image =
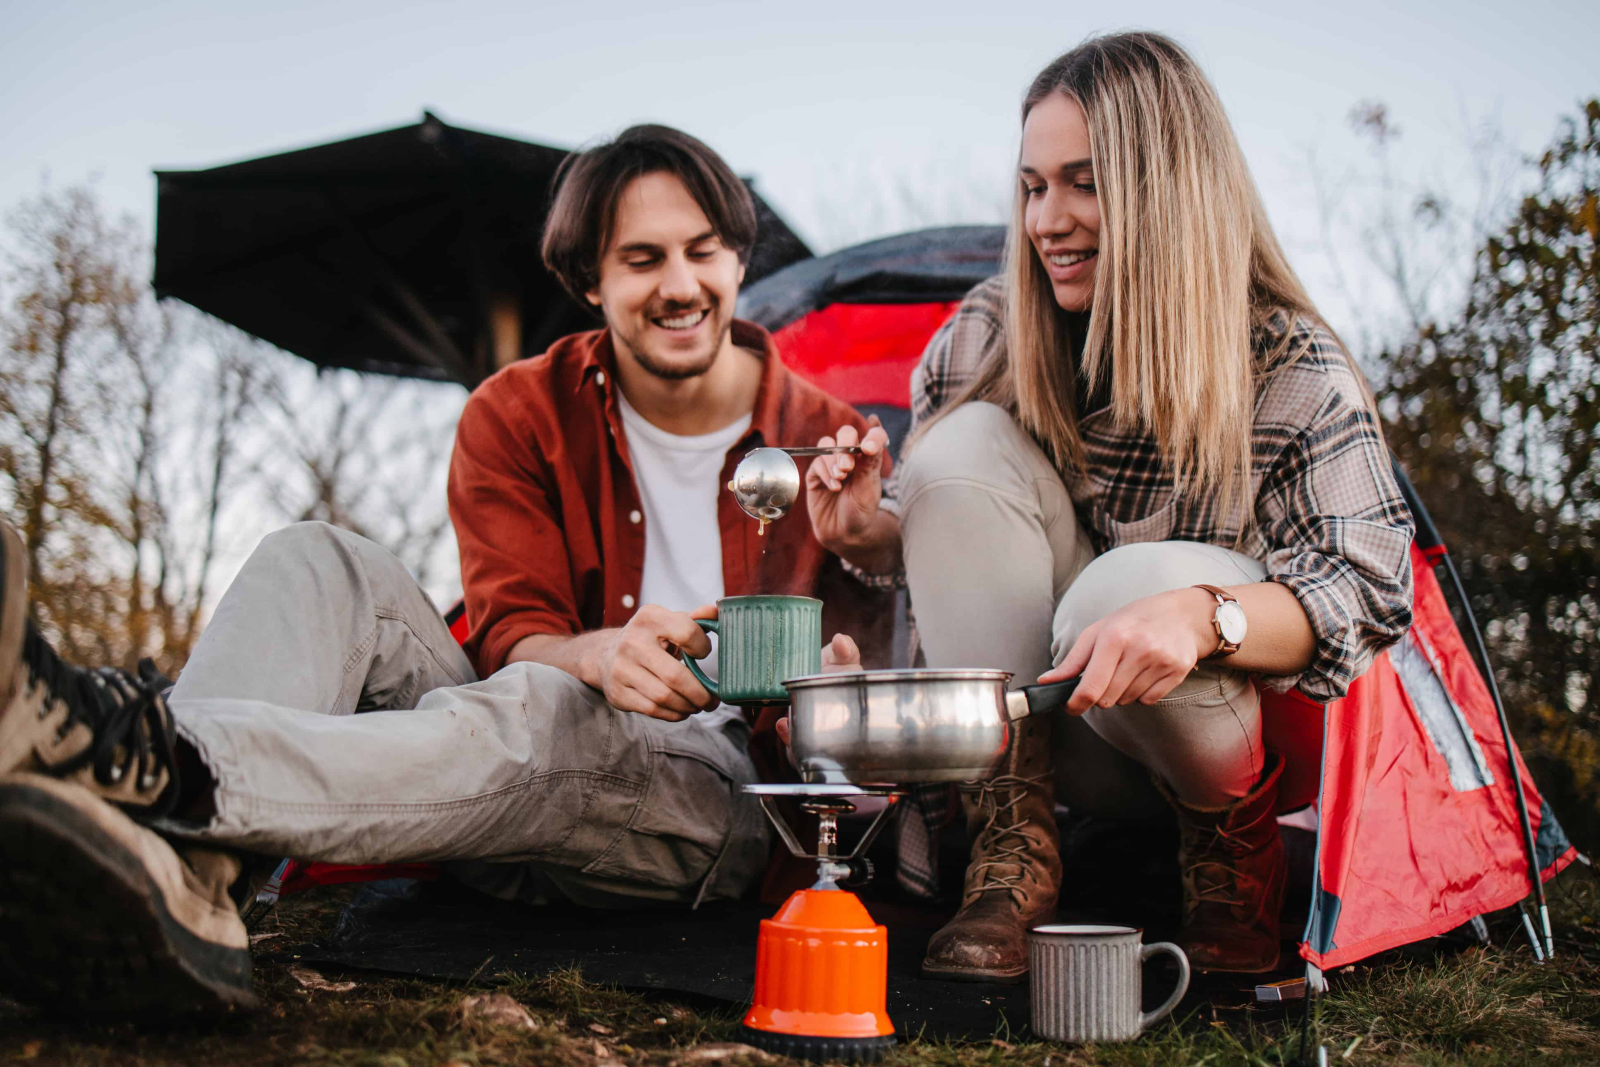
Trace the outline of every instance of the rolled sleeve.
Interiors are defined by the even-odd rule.
[[[1283,692],[1293,687],[1321,703],[1345,696],[1351,682],[1366,671],[1377,654],[1403,636],[1412,620],[1412,578],[1410,551],[1415,525],[1393,476],[1387,451],[1368,410],[1337,389],[1329,388],[1310,424],[1289,442],[1257,498],[1258,517],[1269,545],[1265,563],[1269,580],[1281,583],[1295,595],[1306,613],[1317,642],[1311,665],[1300,675],[1265,678],[1270,687]]]
[[[565,537],[549,491],[549,472],[530,442],[532,434],[514,425],[516,412],[481,391],[470,398],[459,423],[448,479],[449,514],[457,534],[469,635],[464,647],[483,678],[501,669],[516,641],[535,633],[570,635],[581,630],[576,594],[572,584]]]

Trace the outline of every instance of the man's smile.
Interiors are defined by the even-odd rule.
[[[700,309],[669,316],[652,316],[650,321],[659,328],[673,332],[691,332],[697,327],[709,316],[710,308],[706,307]]]

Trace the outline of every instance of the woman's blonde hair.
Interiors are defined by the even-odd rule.
[[[1005,255],[1006,309],[1004,357],[993,360],[946,411],[967,400],[987,400],[1009,410],[1061,468],[1084,469],[1084,448],[1076,418],[1079,363],[1091,388],[1110,374],[1111,410],[1117,424],[1151,434],[1181,488],[1219,493],[1224,511],[1248,485],[1256,375],[1251,329],[1281,311],[1291,327],[1298,317],[1321,321],[1277,242],[1218,95],[1190,56],[1171,39],[1155,33],[1134,32],[1092,38],[1045,67],[1030,85],[1021,109],[1024,123],[1034,106],[1058,92],[1079,103],[1087,117],[1101,220],[1093,299],[1083,351],[1074,355],[1064,315],[1026,230],[1023,186],[1019,179]],[[1295,331],[1288,328],[1262,363],[1278,363]]]

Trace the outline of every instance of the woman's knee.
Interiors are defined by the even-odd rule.
[[[908,503],[927,486],[944,480],[974,483],[1001,490],[1012,489],[1019,492],[1042,470],[1054,474],[1038,447],[1005,410],[991,403],[966,402],[941,417],[918,439],[903,461],[901,498]]]
[[[1133,602],[1157,594],[1202,583],[1232,585],[1262,580],[1264,569],[1259,562],[1228,550],[1194,542],[1166,541],[1129,544],[1112,549],[1089,562],[1058,603],[1052,630],[1058,663],[1086,627]]]

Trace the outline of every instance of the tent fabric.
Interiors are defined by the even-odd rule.
[[[541,261],[539,245],[554,175],[569,151],[457,126],[426,113],[417,124],[201,170],[158,171],[154,287],[160,298],[175,297],[320,366],[476,384],[499,366],[495,335],[510,308],[516,310],[518,352],[534,356],[560,337],[596,326],[593,310],[568,297]],[[804,243],[752,188],[759,229],[745,277],[751,283],[812,255]]]
[[[1530,889],[1529,861],[1520,831],[1514,782],[1519,779],[1531,814],[1540,877],[1550,879],[1578,856],[1543,800],[1518,752],[1506,750],[1494,699],[1450,611],[1434,568],[1447,556],[1430,518],[1401,471],[1401,483],[1416,518],[1414,623],[1405,639],[1382,654],[1341,700],[1322,706],[1297,693],[1264,695],[1265,744],[1285,756],[1281,810],[1313,806],[1318,816],[1317,879],[1300,955],[1323,970],[1456,928],[1477,916],[1517,903]],[[927,342],[956,306],[955,285],[970,287],[999,270],[1000,227],[969,227],[932,231],[860,246],[786,268],[745,291],[739,310],[773,331],[784,359],[802,376],[859,407],[905,411],[911,374]],[[929,253],[927,277],[906,250],[920,248]]]
[[[1400,643],[1381,655],[1344,698],[1327,707],[1318,851],[1318,887],[1301,949],[1302,957],[1324,970],[1455,928],[1478,915],[1513,905],[1529,892],[1528,861],[1521,838],[1509,760],[1491,695],[1450,613],[1439,582],[1423,548],[1414,546],[1415,595],[1413,628]],[[1577,855],[1540,797],[1519,752],[1514,756],[1536,830],[1546,841],[1538,861],[1547,880],[1571,863]]]

